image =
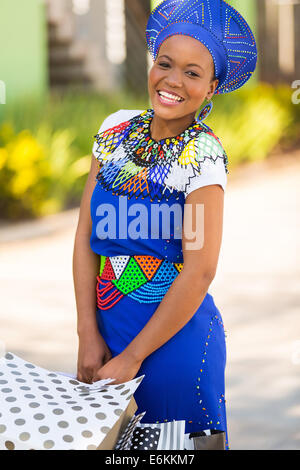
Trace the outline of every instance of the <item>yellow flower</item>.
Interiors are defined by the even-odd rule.
[[[0,171],[3,168],[6,163],[8,157],[8,153],[6,148],[0,148]]]
[[[22,170],[17,172],[12,180],[11,184],[11,188],[12,192],[16,197],[20,197],[21,196],[32,186],[38,181],[38,175],[36,171],[32,166],[31,168],[27,168],[23,169]]]
[[[45,155],[43,147],[34,139],[28,131],[22,131],[18,136],[16,140],[12,141],[9,145],[10,153],[8,161],[8,166],[10,169],[18,172],[22,169],[29,168],[35,163],[40,161],[44,159]]]

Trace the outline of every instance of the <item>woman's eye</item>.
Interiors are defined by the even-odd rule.
[[[191,74],[191,76],[195,77],[199,77],[199,75],[194,72],[190,71],[191,72],[187,72],[187,74]]]
[[[194,77],[198,77],[199,79],[199,75],[196,73],[192,71],[187,71],[189,72],[185,72],[189,75],[190,73],[190,76]],[[161,63],[158,64],[158,65],[164,68],[169,68],[170,66],[170,64],[163,62]]]

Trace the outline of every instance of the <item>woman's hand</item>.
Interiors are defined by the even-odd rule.
[[[142,362],[130,356],[125,353],[121,353],[110,360],[98,370],[94,377],[92,381],[95,382],[102,379],[109,378],[115,378],[116,380],[110,383],[113,385],[123,383],[132,380],[137,374],[141,366]]]
[[[78,364],[77,362],[77,379],[82,382],[87,383],[92,383],[92,379],[100,368],[110,360],[112,356],[110,351],[106,343],[101,335],[96,331],[83,336],[79,336]]]

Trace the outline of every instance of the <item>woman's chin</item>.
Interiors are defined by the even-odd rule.
[[[172,106],[166,106],[155,100],[152,104],[154,112],[159,116],[164,119],[173,119],[177,117],[181,117],[185,115],[184,109],[182,107]]]

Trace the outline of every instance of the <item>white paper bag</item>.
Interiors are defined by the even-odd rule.
[[[30,449],[41,450],[51,449],[56,450],[96,450],[127,408],[144,375],[122,384],[107,384],[113,379],[106,379],[90,385],[78,381],[64,375],[52,372],[25,361],[11,353],[7,353],[0,361],[0,450],[26,450]]]

